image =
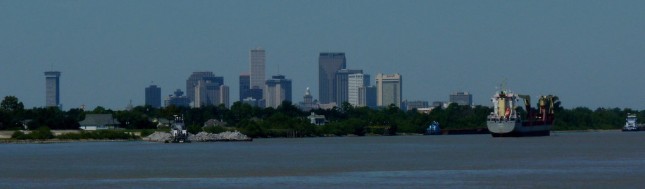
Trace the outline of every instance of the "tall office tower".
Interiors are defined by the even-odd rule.
[[[392,104],[400,108],[401,107],[402,83],[402,76],[399,74],[383,74],[379,73],[376,78],[377,90],[377,106],[388,106]]]
[[[470,94],[467,92],[457,92],[455,93],[454,93],[449,96],[450,102],[451,103],[455,103],[461,106],[469,106],[473,105],[472,100],[472,94]]]
[[[61,73],[62,72],[54,71],[47,71],[49,72],[44,72],[44,73],[46,77],[46,107],[59,107],[60,105],[60,84],[59,80]]]
[[[193,92],[194,94],[192,102],[193,102],[193,107],[195,108],[199,108],[207,105],[206,100],[207,95],[206,91],[206,84],[204,80],[197,80],[197,84],[194,87]]]
[[[187,80],[186,83],[186,95],[193,103],[195,100],[195,88],[197,85],[199,80],[203,80],[206,78],[212,78],[216,76],[212,73],[214,72],[193,72]],[[223,84],[223,83],[224,82],[220,83]]]
[[[187,86],[188,98],[190,98],[193,103],[193,107],[200,107],[209,105],[213,105],[217,106],[221,100],[220,91],[220,86],[224,84],[224,78],[216,76],[211,72],[194,72],[187,81]]]
[[[161,90],[158,86],[154,85],[150,85],[149,87],[145,88],[145,105],[148,105],[154,108],[160,108],[161,106]]]
[[[264,98],[266,105],[265,107],[270,107],[277,108],[284,101],[292,101],[292,95],[291,97],[292,87],[292,83],[290,79],[286,79],[284,75],[277,75],[272,77],[272,79],[267,80],[266,83],[264,95]]]
[[[251,96],[250,79],[250,75],[248,74],[241,74],[239,77],[239,100],[242,101],[246,98]]]
[[[335,91],[335,102],[339,105],[343,103],[348,101],[348,92],[349,84],[348,77],[351,73],[352,74],[362,73],[362,70],[341,69],[336,72],[335,85],[334,83]]]
[[[345,53],[327,53],[320,53],[319,58],[319,100],[321,104],[326,104],[336,102],[335,95],[335,89],[336,89],[334,85],[336,80],[336,71],[346,68],[346,62]]]
[[[222,91],[222,86],[226,85],[221,84],[223,78],[219,77],[208,77],[203,80],[199,80],[197,85],[195,87],[195,98],[193,106],[197,108],[210,105],[215,106],[222,104],[228,104],[228,100],[229,90],[228,86],[223,88],[227,91]]]
[[[204,80],[198,80],[197,84],[194,88],[194,94],[193,107],[198,108],[214,104],[214,100],[219,91],[213,89],[219,86],[210,81]]]
[[[359,105],[360,107],[366,106],[372,108],[376,108],[377,106],[377,98],[376,91],[377,91],[375,86],[362,86],[364,87],[359,87],[358,91]]]
[[[260,89],[264,88],[265,82],[265,58],[266,58],[265,54],[265,50],[260,48],[255,48],[257,49],[251,49],[250,54],[250,88],[252,88],[256,87]]]
[[[219,91],[220,92],[219,97],[219,104],[223,104],[226,108],[229,108],[230,106],[229,90],[230,90],[228,86],[224,85],[221,85]]]
[[[351,105],[356,106],[360,106],[359,95],[359,88],[361,87],[365,87],[370,85],[370,74],[357,73],[355,74],[350,74],[346,77],[348,78],[347,100]]]

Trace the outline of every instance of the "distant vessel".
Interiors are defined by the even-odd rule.
[[[428,127],[426,130],[426,135],[440,135],[442,134],[441,131],[439,124],[437,121],[433,121]]]
[[[539,99],[539,110],[533,110],[530,106],[530,96],[524,95],[516,94],[508,90],[503,89],[494,94],[491,100],[494,105],[494,111],[490,113],[487,119],[487,127],[493,137],[518,136],[550,136],[550,130],[554,122],[554,101],[556,97],[551,95],[547,96],[541,96]],[[527,113],[524,117],[520,116],[516,109],[516,105],[519,98],[523,99]]]
[[[623,127],[622,131],[639,131],[641,126],[637,125],[637,116],[633,114],[628,114],[626,120],[625,126]]]
[[[181,143],[190,142],[188,139],[188,133],[184,124],[183,117],[182,117],[175,115],[175,120],[171,127],[171,141],[166,141],[168,142],[177,143]]]

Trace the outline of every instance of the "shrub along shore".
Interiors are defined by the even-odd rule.
[[[314,109],[305,112],[286,100],[277,108],[263,108],[255,107],[237,101],[229,108],[222,106],[210,106],[196,108],[169,106],[162,108],[155,108],[148,106],[138,106],[129,110],[115,111],[98,106],[94,110],[73,109],[64,111],[54,107],[26,109],[16,97],[6,96],[0,107],[0,130],[22,130],[26,128],[32,132],[16,133],[14,138],[27,140],[34,139],[51,139],[55,138],[77,140],[87,139],[98,140],[108,139],[136,140],[140,137],[126,131],[151,131],[142,135],[150,134],[162,124],[155,121],[163,119],[172,120],[177,114],[183,117],[189,133],[196,134],[203,131],[213,133],[236,130],[252,138],[265,137],[303,137],[336,136],[393,135],[404,133],[423,134],[431,121],[439,121],[442,129],[451,130],[476,129],[486,128],[486,118],[493,109],[487,106],[460,106],[452,103],[447,107],[437,107],[428,113],[421,113],[415,110],[405,111],[393,105],[373,109],[365,107],[355,107],[347,103],[331,109]],[[594,110],[583,107],[563,109],[558,101],[555,105],[555,125],[552,130],[611,130],[623,128],[627,113],[638,115],[639,120],[645,120],[645,111],[615,108],[598,108]],[[90,132],[81,131],[77,134],[65,134],[58,136],[52,136],[39,128],[46,127],[57,130],[79,130],[79,122],[85,119],[85,114],[112,114],[118,122],[118,130]],[[324,125],[312,125],[308,117],[312,114],[324,116],[326,121]],[[517,107],[518,112],[525,115],[527,110]],[[216,125],[204,125],[213,120],[217,120]]]

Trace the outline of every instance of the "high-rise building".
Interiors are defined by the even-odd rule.
[[[193,102],[193,107],[198,108],[205,106],[212,105],[218,105],[220,97],[219,99],[220,92],[219,90],[221,85],[219,83],[215,83],[210,80],[198,80],[198,82],[196,86],[195,87],[194,92],[195,94]]]
[[[348,96],[347,100],[351,105],[356,106],[360,106],[359,95],[359,88],[361,87],[365,87],[370,85],[370,74],[357,73],[355,74],[349,74],[348,77],[348,85],[347,90]]]
[[[239,77],[239,100],[242,101],[248,97],[252,96],[251,95],[250,79],[250,75],[248,74],[241,74]]]
[[[199,80],[204,80],[207,78],[211,78],[212,81],[215,76],[212,72],[193,72],[187,80],[186,83],[186,95],[193,103],[195,100],[195,88],[197,85]],[[223,80],[222,82],[219,84],[223,84]]]
[[[346,62],[345,53],[330,53],[326,52],[324,53],[320,53],[319,58],[319,99],[320,103],[325,104],[336,102],[335,95],[335,89],[336,89],[334,85],[336,80],[336,71],[346,68]]]
[[[219,97],[219,104],[223,104],[224,106],[228,108],[230,107],[230,102],[229,93],[230,88],[226,85],[221,85],[219,91],[220,92]]]
[[[54,71],[47,71],[49,72],[44,72],[44,73],[46,77],[46,100],[45,98],[46,103],[46,107],[60,107],[60,84],[59,80],[61,73],[62,72]]]
[[[388,106],[392,104],[400,108],[402,99],[402,76],[399,74],[383,74],[379,73],[376,78],[377,90],[377,106]]]
[[[334,101],[339,105],[343,103],[344,102],[348,102],[348,95],[349,83],[348,79],[350,74],[353,74],[362,73],[362,70],[361,70],[342,69],[337,71],[334,85],[335,89]]]
[[[256,87],[260,89],[264,88],[265,82],[265,61],[266,57],[265,54],[265,50],[260,48],[255,48],[257,49],[251,49],[250,52],[250,88],[252,88]]]
[[[187,81],[187,85],[188,97],[193,103],[193,107],[199,107],[211,105],[217,106],[222,102],[222,98],[220,89],[223,84],[224,86],[224,78],[216,76],[211,72],[194,72]]]
[[[190,106],[190,104],[191,100],[186,96],[182,95],[185,93],[178,89],[174,92],[174,95],[169,95],[164,101],[164,106],[167,107],[173,105],[173,106],[182,107],[186,107]]]
[[[286,79],[284,75],[277,75],[272,77],[272,79],[266,81],[264,96],[264,100],[266,101],[266,107],[270,107],[277,108],[284,101],[292,101],[292,95],[291,97],[292,88],[292,84],[290,79]]]
[[[358,91],[359,105],[359,106],[363,107],[366,106],[372,108],[376,108],[377,106],[377,92],[376,86],[366,86],[362,87],[359,87]]]
[[[473,105],[472,100],[472,94],[470,94],[467,92],[457,92],[452,94],[451,94],[449,98],[450,98],[450,103],[455,103],[461,106],[469,106]]]
[[[155,85],[150,85],[149,87],[145,88],[145,105],[148,105],[153,107],[154,108],[160,108],[161,106],[161,88]]]
[[[254,99],[260,100],[263,99],[263,90],[262,88],[254,87],[250,89],[250,97]]]

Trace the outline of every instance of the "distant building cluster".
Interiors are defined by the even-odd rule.
[[[392,104],[400,108],[401,102],[401,94],[402,90],[379,90],[379,78],[377,76],[377,86],[372,86],[370,80],[371,78],[369,74],[365,74],[362,69],[346,69],[347,65],[345,53],[339,52],[325,52],[319,54],[319,107],[323,108],[327,108],[340,105],[346,102],[354,106],[361,107],[370,107],[374,108],[378,106],[387,106]],[[400,74],[392,74],[398,76],[400,81]],[[390,86],[392,85],[385,84],[380,86]],[[399,82],[398,89],[402,89]],[[379,95],[380,99],[386,101],[379,101]]]
[[[348,69],[346,56],[344,52],[320,52],[318,59],[318,99],[314,98],[308,86],[303,96],[303,101],[293,104],[306,111],[319,108],[328,109],[341,106],[344,102],[356,107],[368,107],[372,108],[394,106],[408,111],[415,110],[422,112],[428,112],[437,107],[446,107],[452,103],[464,106],[473,106],[472,94],[465,92],[457,92],[450,94],[448,102],[435,101],[431,104],[427,101],[416,100],[410,101],[403,99],[403,84],[402,75],[397,73],[391,74],[378,73],[374,79],[374,85],[372,85],[372,77],[361,69]],[[185,93],[180,88],[162,99],[161,87],[153,84],[145,88],[145,105],[157,108],[172,106],[192,107],[197,108],[207,106],[221,106],[230,107],[230,87],[224,83],[224,77],[215,75],[212,71],[197,71],[188,76],[186,80]],[[266,51],[260,47],[249,50],[249,71],[239,75],[239,101],[253,106],[278,108],[284,101],[293,102],[292,93],[292,80],[281,74],[273,75],[270,79],[266,79]],[[62,108],[60,101],[60,78],[61,72],[57,71],[45,71],[46,83],[45,106]]]
[[[455,103],[462,106],[472,106],[473,104],[472,99],[472,95],[467,92],[456,92],[452,94],[451,94],[449,98],[449,102],[451,103]]]

